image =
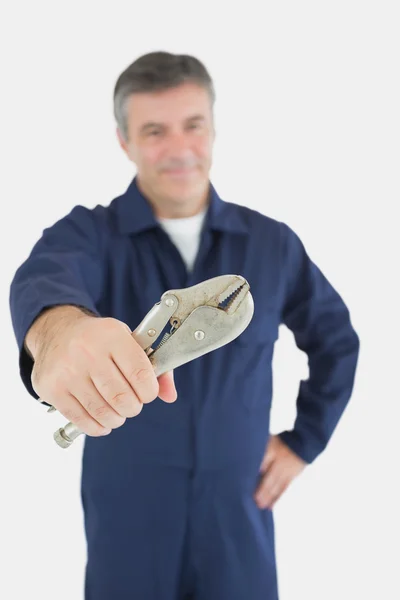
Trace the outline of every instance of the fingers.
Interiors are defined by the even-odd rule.
[[[101,408],[99,401],[92,398],[94,409],[98,411],[103,419],[115,419],[113,412],[122,417],[127,418],[137,416],[141,411],[143,407],[143,399],[147,400],[150,396],[144,383],[149,375],[143,374],[143,370],[139,367],[131,369],[131,380],[137,389],[133,389],[129,382],[121,372],[113,360],[110,359],[97,365],[92,368],[90,375],[95,388],[108,406]],[[139,398],[138,391],[143,396]],[[143,375],[144,381],[140,380]]]
[[[88,414],[96,421],[105,428],[109,430],[117,428],[124,424],[126,417],[117,412],[107,400],[99,391],[96,387],[91,377],[83,379],[77,379],[70,382],[70,391],[73,396],[77,398]],[[117,380],[115,386],[122,390],[124,383]]]
[[[113,345],[110,349],[111,358],[115,365],[131,388],[131,392],[135,394],[138,401],[142,404],[146,404],[151,402],[158,396],[159,390],[159,385],[152,365],[144,351],[134,339],[129,335],[125,340],[119,340],[119,345]]]
[[[66,393],[62,396],[57,396],[57,410],[69,421],[75,424],[82,431],[87,435],[92,436],[98,436],[105,435],[111,432],[111,430],[104,427],[88,413],[77,398],[73,395],[69,393]],[[47,401],[54,406],[55,404],[49,396],[46,400]]]
[[[173,370],[158,377],[159,389],[158,396],[166,402],[171,403],[176,401],[177,397],[177,392],[174,381]]]
[[[267,508],[272,509],[276,502],[287,488],[289,484],[287,477],[280,467],[278,462],[274,462],[263,476],[254,497],[257,504],[261,509]]]
[[[112,348],[111,353],[113,360],[120,370],[135,392],[140,402],[146,404],[152,401],[157,397],[167,402],[174,402],[177,397],[177,393],[174,382],[173,376],[173,372],[165,373],[157,378],[155,374],[153,366],[146,354],[133,338],[130,335],[125,346],[121,344],[116,348]],[[131,368],[134,363],[135,368]]]
[[[70,397],[63,413],[69,420],[73,422],[88,435],[96,436],[105,434],[124,424],[126,418],[137,416],[141,412],[144,403],[151,402],[157,395],[154,390],[160,388],[160,394],[168,403],[176,400],[176,392],[172,372],[164,373],[157,382],[152,365],[144,354],[144,360],[135,360],[136,368],[126,372],[135,388],[134,390],[112,358],[97,364],[91,368],[90,377],[84,380],[78,378],[70,383]],[[117,356],[122,368],[127,368],[126,363]],[[156,382],[151,382],[151,375]],[[150,381],[150,392],[148,383]]]
[[[273,447],[272,449],[271,444],[269,444],[266,452],[264,455],[260,468],[260,472],[266,472],[270,467],[275,457],[275,453]]]

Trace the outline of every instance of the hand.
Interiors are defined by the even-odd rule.
[[[255,500],[260,509],[268,508],[272,510],[276,502],[294,479],[297,476],[302,472],[307,464],[296,454],[276,435],[271,435],[266,451],[261,464],[260,471],[262,474],[261,480],[255,494]]]
[[[49,328],[47,333],[37,345],[31,380],[34,389],[42,400],[52,405],[70,421],[76,425],[89,436],[105,435],[124,424],[127,418],[137,416],[141,411],[144,404],[149,403],[158,397],[167,402],[174,402],[177,396],[172,372],[166,373],[157,378],[149,358],[133,337],[129,328],[125,323],[113,318],[99,318],[81,314],[77,317],[76,313],[69,312],[66,317],[59,318],[61,313],[54,314],[55,325]]]

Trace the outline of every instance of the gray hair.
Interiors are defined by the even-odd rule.
[[[142,55],[126,68],[119,76],[115,85],[113,97],[114,109],[114,115],[119,129],[124,139],[128,140],[127,100],[133,93],[156,91],[175,87],[187,82],[197,83],[208,91],[213,107],[215,100],[215,93],[213,81],[204,64],[194,56],[182,54],[173,54],[168,52],[158,51]]]

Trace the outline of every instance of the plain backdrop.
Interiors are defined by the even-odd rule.
[[[399,227],[398,223],[400,146],[399,21],[396,2],[340,0],[333,2],[244,2],[233,6],[228,2],[53,2],[2,2],[0,18],[1,104],[0,116],[1,172],[0,181],[1,221],[1,451],[0,572],[1,596],[10,600],[31,597],[62,600],[82,599],[86,550],[79,492],[82,437],[67,451],[54,444],[52,432],[66,422],[60,414],[50,414],[26,392],[19,377],[17,348],[9,311],[9,287],[14,273],[44,229],[77,205],[105,205],[125,190],[135,172],[117,143],[112,112],[112,91],[119,73],[141,54],[155,49],[194,54],[204,62],[215,81],[217,134],[212,180],[223,199],[246,205],[287,223],[300,235],[310,255],[346,300],[362,345],[353,396],[326,451],[288,489],[275,508],[278,570],[281,600],[399,599],[399,404]],[[292,425],[299,380],[307,375],[307,358],[296,348],[291,333],[282,327],[274,356],[273,433]]]

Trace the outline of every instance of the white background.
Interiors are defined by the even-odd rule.
[[[2,361],[0,563],[2,596],[8,600],[32,597],[65,600],[82,598],[86,552],[79,492],[81,439],[65,452],[54,444],[51,433],[65,422],[61,415],[50,415],[26,393],[19,378],[17,350],[7,300],[11,279],[44,228],[68,212],[76,204],[107,204],[126,189],[134,169],[117,144],[111,98],[117,76],[140,54],[157,49],[195,54],[205,63],[215,81],[218,99],[216,107],[217,137],[212,180],[224,199],[247,205],[286,222],[300,234],[310,254],[346,300],[362,344],[354,395],[325,453],[294,482],[275,507],[277,553],[281,600],[399,599],[399,403],[399,226],[396,218],[399,200],[399,61],[399,21],[396,2],[340,0],[333,2],[246,2],[234,9],[229,2],[43,2],[3,2],[0,16],[1,96],[0,127],[1,135],[1,357]],[[292,424],[298,381],[307,373],[306,357],[295,348],[291,334],[282,328],[274,359],[275,389],[272,419],[274,433]]]

